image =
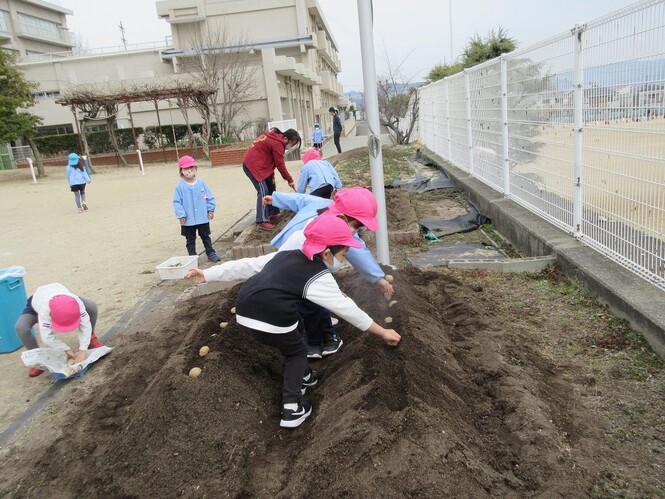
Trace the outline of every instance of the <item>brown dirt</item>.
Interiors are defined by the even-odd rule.
[[[277,353],[244,337],[231,314],[238,288],[187,302],[157,329],[128,336],[107,360],[110,374],[104,386],[78,401],[59,438],[46,448],[10,452],[3,465],[0,495],[71,497],[85,495],[91,497],[313,497],[325,492],[329,497],[481,496],[662,496],[665,489],[664,396],[662,368],[624,328],[554,273],[533,277],[496,275],[481,272],[425,271],[410,268],[394,271],[397,305],[389,309],[384,299],[355,274],[341,273],[341,288],[378,320],[390,314],[404,341],[396,350],[342,322],[338,329],[346,344],[339,353],[317,363],[323,381],[307,392],[315,407],[313,416],[297,430],[281,430],[278,425],[282,361]],[[193,365],[204,369],[201,378],[191,379],[186,374]],[[197,355],[201,345],[210,345],[211,353],[203,359]],[[580,321],[561,321],[573,310]],[[221,321],[230,322],[225,330],[218,328]],[[603,372],[609,361],[612,372]]]
[[[385,192],[387,211],[388,225],[388,231],[418,231],[419,227],[416,214],[412,206],[411,195],[406,191],[399,189],[386,189]],[[293,217],[293,213],[287,210],[282,210],[281,217],[277,223],[275,229],[271,231],[260,230],[254,223],[244,231],[243,246],[257,246],[270,243],[273,237],[279,233]]]

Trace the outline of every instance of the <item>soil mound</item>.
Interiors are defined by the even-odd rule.
[[[321,373],[321,382],[306,394],[315,407],[312,417],[294,431],[278,428],[283,360],[278,353],[245,337],[231,314],[238,288],[185,303],[160,329],[133,337],[108,360],[117,364],[112,380],[80,404],[78,420],[71,420],[53,446],[26,457],[34,463],[31,471],[5,492],[21,495],[120,497],[314,497],[324,492],[330,497],[461,496],[586,496],[601,453],[589,412],[582,407],[569,384],[562,382],[556,367],[510,333],[512,324],[496,321],[477,298],[483,289],[464,287],[453,275],[409,269],[394,271],[397,303],[393,307],[373,288],[354,274],[341,273],[339,281],[342,289],[379,322],[392,315],[394,328],[404,336],[401,346],[392,349],[372,335],[358,331],[342,321],[337,329],[345,344],[339,353],[311,365]],[[204,370],[199,378],[189,378],[187,374],[194,365]],[[202,359],[197,352],[206,344],[212,351]]]

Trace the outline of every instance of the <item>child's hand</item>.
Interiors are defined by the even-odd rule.
[[[289,187],[293,190],[296,191],[296,190],[294,182],[290,182],[289,184],[288,182]]]
[[[387,295],[392,296],[394,292],[394,289],[391,283],[384,278],[380,278],[377,282],[377,283],[381,289],[384,295]]]
[[[387,344],[391,346],[397,346],[401,340],[401,336],[393,329],[384,329],[382,336],[383,341]]]
[[[272,197],[271,195],[267,195],[262,198],[263,205],[272,205]]]
[[[79,351],[74,358],[74,363],[77,364],[85,360],[86,356],[86,351]]]
[[[209,220],[212,220],[214,217],[214,213],[213,211],[209,211],[208,214]]]
[[[186,217],[183,217],[179,219],[181,225],[185,225],[186,221]]]
[[[186,278],[196,278],[195,281],[196,284],[201,284],[206,282],[206,281],[203,270],[196,268],[198,269],[193,269],[189,270],[186,276]]]

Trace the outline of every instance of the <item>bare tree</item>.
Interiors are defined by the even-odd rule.
[[[243,110],[245,102],[254,96],[256,89],[256,81],[255,76],[260,66],[250,64],[250,55],[251,46],[248,42],[246,37],[241,35],[234,36],[225,24],[224,25],[210,31],[206,35],[199,33],[190,41],[193,57],[187,63],[188,69],[196,81],[209,88],[217,89],[216,93],[210,95],[204,107],[214,118],[217,124],[219,133],[223,136],[230,136],[233,131],[233,123]],[[197,107],[204,104],[199,102]]]
[[[418,120],[419,104],[419,97],[415,87],[411,83],[413,77],[405,78],[400,71],[402,64],[407,60],[408,56],[395,67],[386,56],[387,76],[379,79],[378,88],[378,99],[380,124],[392,131],[397,144],[406,144],[410,142],[412,132]]]
[[[74,38],[74,46],[72,51],[75,56],[81,56],[90,54],[90,50],[88,40],[84,37],[82,33],[76,31]]]

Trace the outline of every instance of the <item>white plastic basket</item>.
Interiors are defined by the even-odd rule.
[[[189,270],[197,267],[198,255],[194,255],[192,256],[179,256],[173,257],[158,265],[156,268],[162,280],[183,279]]]

